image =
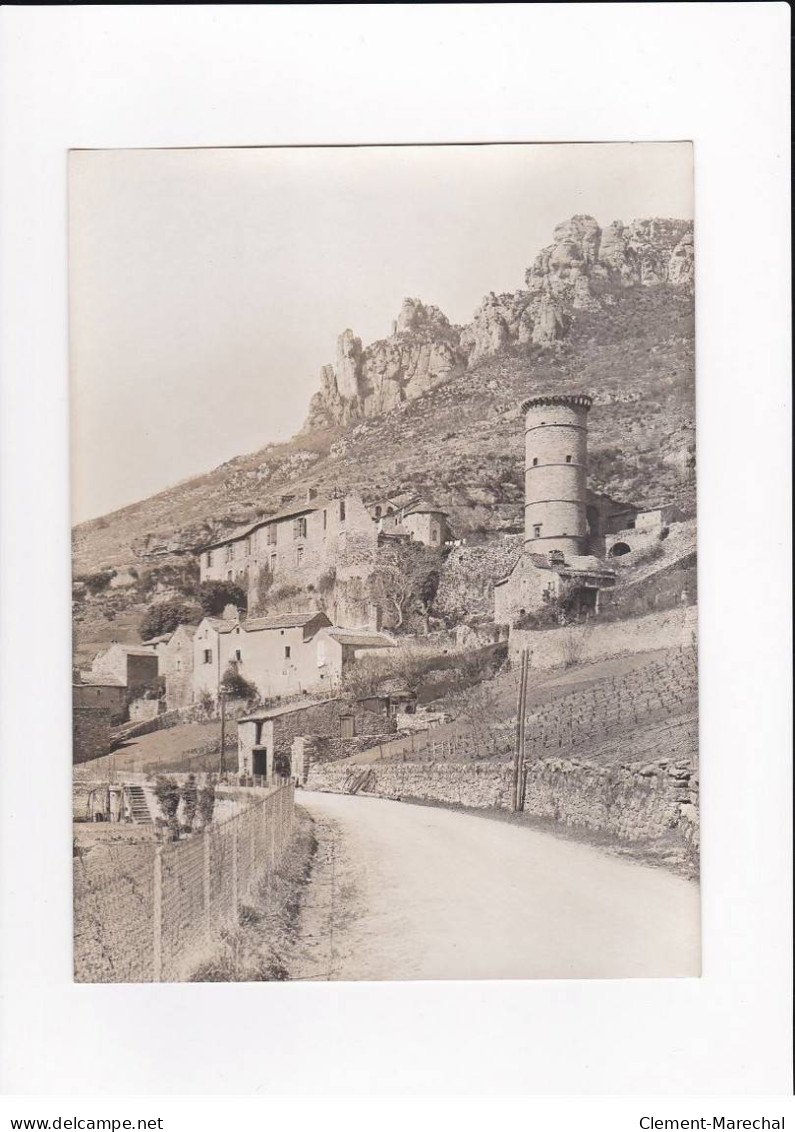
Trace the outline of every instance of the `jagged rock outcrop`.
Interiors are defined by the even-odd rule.
[[[555,227],[551,244],[540,251],[525,275],[525,288],[512,293],[487,294],[467,327],[454,327],[440,310],[417,299],[405,299],[390,336],[363,348],[361,341],[348,329],[338,339],[336,365],[321,368],[321,389],[311,401],[307,429],[359,419],[388,411],[447,380],[457,368],[467,367],[517,345],[552,346],[564,336],[577,312],[606,310],[616,302],[622,288],[668,284],[692,295],[694,281],[693,222],[675,219],[636,220],[627,225],[617,220],[603,230],[592,216],[577,215]]]
[[[467,352],[460,347],[461,333],[436,306],[423,304],[419,299],[405,299],[389,338],[376,341],[365,348],[351,330],[347,330],[338,338],[336,366],[323,366],[321,373],[321,390],[311,401],[308,427],[330,423],[342,423],[379,414],[417,397],[448,378],[455,369],[466,364]]]

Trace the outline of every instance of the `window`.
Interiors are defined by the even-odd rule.
[[[208,551],[206,555],[206,564],[208,568],[213,566],[213,551]]]
[[[239,663],[242,659],[241,651],[242,650],[239,649],[235,650],[235,660]]]
[[[346,505],[345,500],[341,500],[339,504],[339,516],[340,522],[344,522],[346,518]]]
[[[233,572],[234,571],[230,570],[227,573],[227,580],[232,582],[233,578]]]
[[[382,513],[382,509],[380,505],[375,506],[375,517],[376,519],[380,519]]]
[[[431,541],[434,543],[438,542],[439,537],[439,533],[438,529],[434,527],[431,532]]]
[[[175,664],[175,668],[176,672],[180,672],[181,670],[181,658],[176,658]]]
[[[323,530],[325,531],[327,528],[327,511],[325,508],[323,511]]]
[[[233,544],[228,544],[225,549],[226,553],[226,561],[229,562],[233,559]]]
[[[307,521],[305,517],[294,519],[294,538],[305,538],[307,534]]]
[[[291,646],[288,645],[284,647],[284,653],[285,659],[290,659],[291,655]]]
[[[272,574],[276,571],[277,563],[277,554],[271,554],[270,559],[270,570]]]
[[[271,546],[276,545],[277,541],[277,525],[275,524],[268,527],[267,530],[267,545]]]
[[[203,663],[208,664],[212,663],[212,649],[204,649],[203,652]]]
[[[298,546],[296,553],[296,564],[299,568],[302,564],[304,556],[304,549],[302,546]]]
[[[536,457],[534,458],[533,459],[532,464],[533,466],[537,466],[538,464],[538,458]]]
[[[537,524],[533,526],[533,533],[535,538],[541,537],[541,532],[542,524]]]
[[[567,455],[566,458],[566,463],[569,464],[572,462],[572,457],[571,455]]]

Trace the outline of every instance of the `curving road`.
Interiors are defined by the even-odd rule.
[[[632,863],[595,848],[497,820],[440,809],[368,797],[301,792],[296,799],[313,815],[319,846],[300,926],[298,978],[328,979],[559,978],[692,976],[699,974],[699,886],[659,869]]]

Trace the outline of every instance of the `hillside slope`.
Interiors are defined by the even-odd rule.
[[[595,397],[589,436],[591,487],[637,503],[675,499],[690,512],[694,504],[693,461],[695,419],[693,301],[668,287],[629,289],[609,312],[580,312],[566,339],[551,349],[529,345],[513,348],[477,364],[393,411],[352,424],[302,433],[288,444],[266,447],[107,516],[78,526],[73,533],[75,574],[133,563],[151,535],[171,543],[172,549],[190,549],[221,529],[275,509],[292,496],[300,497],[306,488],[356,490],[373,499],[409,488],[428,494],[451,512],[456,533],[518,528],[523,503],[521,398],[543,391],[590,391]]]
[[[339,336],[336,366],[323,367],[320,392],[313,398],[305,428],[289,443],[268,446],[75,529],[73,547],[75,574],[134,564],[156,546],[173,554],[192,550],[225,529],[276,510],[313,486],[322,492],[358,490],[368,501],[409,489],[431,497],[450,512],[457,535],[519,529],[523,501],[521,400],[530,394],[551,391],[587,391],[595,397],[589,434],[591,488],[640,504],[674,499],[688,512],[694,504],[694,319],[692,285],[692,224],[677,220],[645,220],[601,230],[593,218],[578,216],[556,227],[551,245],[540,252],[526,274],[525,287],[512,294],[488,295],[466,327],[453,327],[439,309],[406,299],[390,338],[364,347],[350,330]]]

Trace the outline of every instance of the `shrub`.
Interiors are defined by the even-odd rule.
[[[195,775],[190,773],[181,790],[181,796],[183,807],[183,819],[186,830],[192,831],[196,817],[198,805],[198,790]]]
[[[214,778],[208,777],[204,785],[199,792],[198,799],[198,810],[202,826],[205,827],[211,823],[213,818],[215,803],[216,786]]]
[[[301,587],[294,584],[286,584],[272,591],[271,596],[272,602],[277,602],[289,599],[298,595],[302,592]]]
[[[215,707],[215,700],[211,693],[206,689],[202,689],[198,696],[197,705],[200,711],[205,715],[209,716],[213,714]]]
[[[96,595],[106,590],[111,582],[112,578],[116,575],[116,571],[111,569],[95,572],[76,579],[75,580],[84,584],[86,588],[91,594]]]
[[[204,613],[208,616],[219,616],[227,605],[232,604],[241,610],[247,610],[247,595],[240,586],[233,582],[213,580],[203,582],[199,588],[199,599]]]
[[[244,700],[249,702],[259,698],[259,692],[257,686],[243,677],[234,664],[229,664],[224,674],[221,684],[221,690],[227,695],[233,698]]]
[[[163,815],[162,825],[166,827],[172,840],[177,840],[179,836],[179,827],[177,817],[180,801],[180,788],[176,780],[170,777],[158,776],[155,783],[154,794]]]
[[[317,584],[317,590],[320,594],[325,595],[333,589],[336,581],[336,569],[333,565],[319,577]]]
[[[143,640],[148,640],[152,638],[172,633],[180,624],[187,623],[192,619],[192,609],[183,602],[176,600],[154,603],[145,613],[140,624],[140,633]]]

